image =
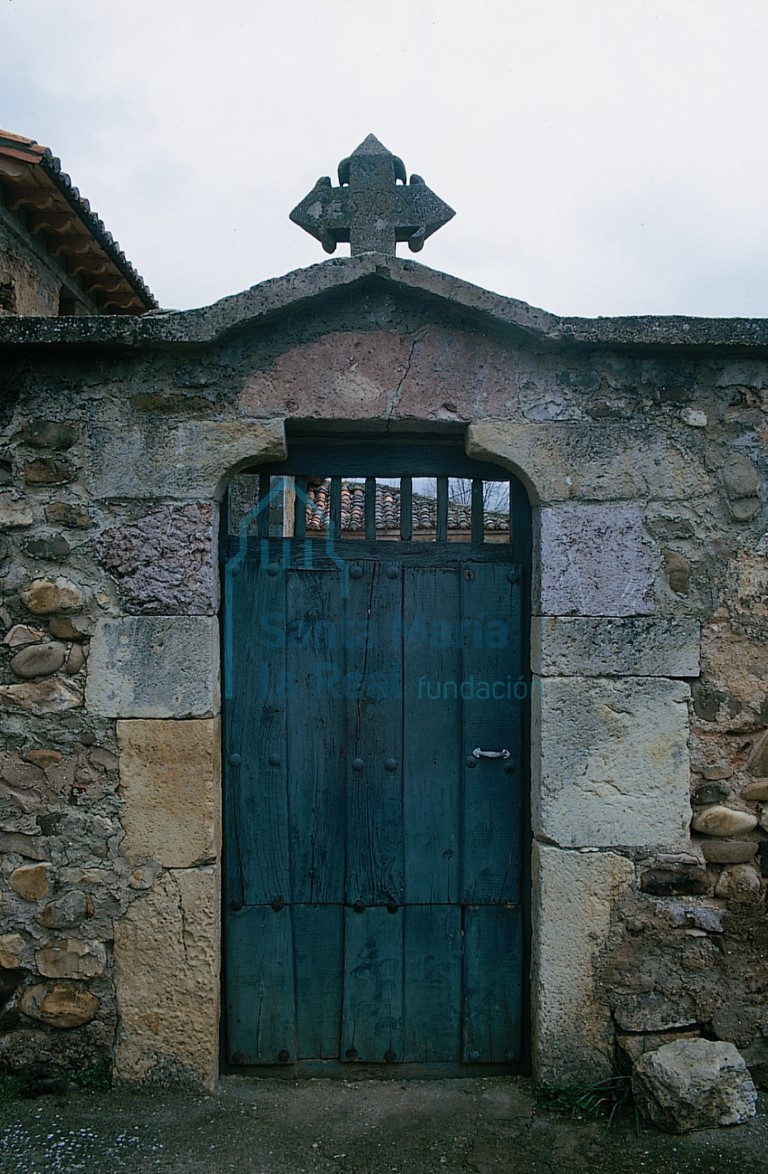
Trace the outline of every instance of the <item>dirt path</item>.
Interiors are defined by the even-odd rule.
[[[631,1172],[635,1174],[687,1174],[694,1171],[721,1174],[759,1174],[768,1168],[768,1107],[748,1126],[695,1133],[682,1138],[667,1137],[646,1127],[638,1138],[631,1119],[610,1130],[602,1123],[575,1121],[536,1110],[530,1081],[524,1078],[394,1082],[305,1080],[301,1082],[226,1078],[213,1096],[75,1092],[0,1105],[0,1170],[5,1174],[208,1174],[299,1174],[324,1171],[378,1174],[495,1174],[502,1171],[535,1174]]]

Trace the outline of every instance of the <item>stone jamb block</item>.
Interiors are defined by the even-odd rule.
[[[124,917],[115,923],[115,980],[119,1019],[115,1066],[116,1079],[132,1085],[171,1081],[212,1090],[218,1075],[220,998],[220,900],[218,868],[207,868],[172,870],[161,874],[151,892],[135,900]]]
[[[534,834],[563,847],[668,847],[687,840],[690,819],[687,684],[660,678],[535,678],[541,684],[532,690],[532,734],[538,753],[533,756],[532,817]]]
[[[544,615],[631,616],[652,614],[655,609],[654,583],[660,565],[659,558],[644,530],[642,508],[632,505],[566,505],[555,508],[543,508],[540,513],[540,600],[534,602],[534,610]]]
[[[585,1083],[607,1077],[612,1073],[613,1027],[609,1007],[598,995],[596,961],[608,938],[612,911],[624,892],[633,885],[634,871],[631,861],[614,853],[568,851],[534,842],[532,865],[533,906],[531,987],[534,1072],[538,1080],[549,1079],[561,1084]]]
[[[219,710],[219,655],[218,622],[212,617],[182,616],[178,617],[132,617],[100,620],[91,642],[86,693],[86,706],[93,715],[121,718],[181,718],[214,716]]]
[[[132,864],[153,858],[165,868],[185,868],[214,861],[219,854],[220,798],[220,732],[218,719],[196,720],[124,720],[116,723],[119,748],[120,794],[123,801],[122,822],[125,832],[120,851]]]
[[[532,671],[541,676],[651,677],[694,678],[699,675],[701,626],[697,620],[685,617],[681,618],[585,616],[579,617],[533,616],[531,630]]]

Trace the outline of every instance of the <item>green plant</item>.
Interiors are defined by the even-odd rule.
[[[101,1059],[89,1067],[71,1074],[72,1081],[79,1088],[94,1091],[107,1091],[112,1085],[111,1066],[107,1060]]]
[[[574,1117],[589,1116],[606,1119],[609,1126],[613,1125],[620,1117],[625,1107],[631,1104],[631,1084],[628,1076],[615,1076],[584,1086],[560,1086],[544,1081],[537,1085],[535,1091],[537,1106],[549,1112],[564,1114],[569,1114]]]
[[[0,1077],[0,1105],[8,1104],[19,1099],[22,1090],[23,1082],[20,1077],[12,1075],[4,1075]]]

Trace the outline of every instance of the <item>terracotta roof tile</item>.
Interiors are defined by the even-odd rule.
[[[341,482],[341,529],[347,532],[364,532],[364,525],[365,485],[358,482]],[[377,483],[375,501],[376,531],[399,531],[400,519],[400,488]],[[307,495],[313,504],[307,507],[306,527],[309,532],[324,531],[330,511],[330,495],[331,479],[327,478],[318,484],[307,484]],[[434,498],[413,493],[413,532],[435,530],[437,506]],[[471,531],[471,507],[464,503],[448,501],[448,529]],[[507,532],[509,527],[507,512],[486,510],[484,517],[485,532]]]
[[[60,160],[47,148],[28,138],[0,129],[0,182],[6,193],[6,200],[13,209],[29,207],[38,211],[44,205],[52,227],[56,216],[56,249],[66,260],[69,254],[76,259],[85,277],[93,276],[94,281],[102,280],[105,259],[115,288],[94,293],[95,300],[129,313],[140,314],[157,307],[158,303],[144,281],[126,257],[118,243],[62,168]],[[40,197],[47,190],[55,198],[41,206]],[[86,246],[89,236],[97,248],[89,250]],[[8,166],[2,167],[3,160],[8,160]],[[69,224],[71,232],[65,232]]]

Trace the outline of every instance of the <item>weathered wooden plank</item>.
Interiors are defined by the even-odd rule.
[[[520,909],[515,906],[482,906],[466,908],[464,912],[464,991],[463,1058],[465,1062],[515,1062],[521,1059],[522,922]]]
[[[365,481],[364,506],[364,526],[365,538],[370,541],[376,539],[377,535],[376,508],[375,510],[376,498],[376,478],[368,476]]]
[[[400,537],[403,541],[411,542],[413,531],[412,476],[403,476],[400,480]]]
[[[380,906],[368,908],[359,913],[349,908],[345,909],[345,935],[343,1013],[341,1040],[341,1059],[374,1063],[399,1061],[402,1051],[403,945],[403,909],[392,913]]]
[[[294,511],[294,519],[293,534],[295,538],[303,540],[306,534],[307,492],[307,477],[295,477],[295,484]]]
[[[234,1065],[283,1063],[296,1058],[294,988],[291,915],[287,907],[276,914],[270,906],[246,907],[227,918],[225,941],[225,962],[227,1017],[227,1058]]]
[[[286,695],[288,688],[285,673],[285,571],[270,575],[254,562],[244,560],[234,580],[234,610],[230,659],[234,678],[233,697],[225,712],[226,732],[228,806],[230,817],[227,842],[228,876],[234,887],[228,891],[251,906],[289,897],[288,814],[286,782]],[[238,886],[236,872],[242,877],[242,885]]]
[[[463,771],[460,686],[462,669],[460,613],[459,568],[404,568],[403,637],[403,750],[404,778],[403,811],[405,874],[405,900],[409,903],[442,903],[458,901],[460,892],[460,849],[461,791]]]
[[[521,652],[522,627],[519,570],[502,564],[467,563],[462,574],[462,617],[465,627],[462,676],[464,692],[463,725],[465,768],[462,903],[518,901],[520,893],[521,832],[520,793],[523,699],[515,698],[515,686],[524,685]],[[510,750],[511,758],[471,758],[474,748],[490,751]]]
[[[472,544],[482,544],[484,536],[484,514],[485,510],[484,497],[484,484],[482,479],[474,478],[471,483],[471,522]]]
[[[385,571],[380,562],[359,562],[360,577],[351,576],[349,597],[345,611],[348,623],[346,641],[346,673],[339,689],[346,699],[348,762],[346,801],[347,903],[381,904],[401,902],[403,891],[402,728],[402,668],[399,645],[392,641],[391,628],[401,615],[402,577],[399,567],[391,578],[392,564]]]
[[[292,910],[294,929],[294,951],[297,1025],[297,1054],[300,1059],[339,1059],[343,981],[343,910],[340,906],[296,905]]]
[[[468,457],[461,443],[450,441],[438,444],[424,445],[403,440],[400,444],[393,444],[391,435],[380,439],[370,436],[361,444],[351,443],[347,437],[329,437],[317,441],[303,442],[295,438],[290,445],[291,454],[287,460],[260,466],[258,470],[274,474],[289,475],[300,473],[315,476],[327,476],[338,473],[345,477],[370,475],[391,477],[409,474],[419,477],[433,477],[449,470],[452,477],[464,478],[481,477],[486,480],[507,480],[498,466]]]
[[[461,908],[457,905],[408,906],[404,909],[405,917],[403,1023],[403,1062],[458,1062],[461,1058],[462,970],[462,939]]]
[[[448,478],[445,476],[437,476],[436,533],[436,542],[447,542],[448,516]]]
[[[345,671],[339,572],[287,571],[286,670],[291,686],[287,700],[288,807],[290,824],[291,902],[343,904],[345,893],[345,853],[343,832],[345,816],[345,734],[344,699],[337,696],[339,682]]]

